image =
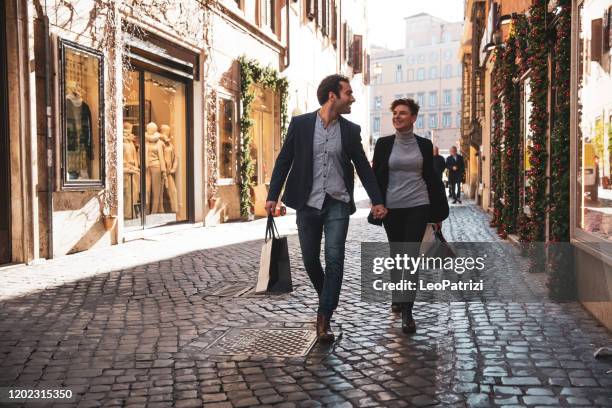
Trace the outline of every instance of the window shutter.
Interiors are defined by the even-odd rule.
[[[321,5],[322,3],[322,11],[321,30],[323,35],[327,35],[328,33],[328,21],[327,17],[328,11],[328,4],[327,0],[322,0]]]
[[[306,11],[307,17],[309,20],[313,20],[316,16],[316,4],[317,0],[306,0]]]
[[[370,56],[367,52],[365,55],[365,59],[364,61],[365,63],[363,67],[363,81],[364,85],[369,85],[370,83],[370,62],[371,64],[370,57]]]
[[[337,8],[335,4],[335,0],[332,0],[332,5],[331,12],[332,10],[331,33],[331,40],[334,47],[337,47]]]
[[[351,28],[350,28],[347,23],[346,34],[346,44],[345,42],[346,47],[347,63],[350,66],[354,65],[353,64],[354,59],[353,50],[353,33]]]
[[[353,73],[361,73],[363,70],[363,54],[362,43],[363,39],[362,35],[353,35],[353,42],[352,46],[353,50]]]
[[[591,61],[595,61],[601,63],[602,55],[602,50],[603,46],[602,41],[602,19],[600,18],[591,21]]]

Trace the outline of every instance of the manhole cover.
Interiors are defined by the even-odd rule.
[[[249,283],[242,283],[235,282],[231,283],[224,284],[214,289],[209,295],[215,296],[224,297],[236,297],[241,296],[245,294],[253,289],[253,285]]]
[[[316,340],[316,331],[313,329],[263,328],[232,328],[208,348],[207,353],[214,355],[250,355],[288,357],[299,357],[304,356],[310,351]]]

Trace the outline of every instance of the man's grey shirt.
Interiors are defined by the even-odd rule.
[[[306,205],[317,209],[322,209],[326,194],[336,199],[349,203],[351,200],[344,181],[342,166],[342,146],[340,125],[338,119],[332,122],[325,128],[318,112],[316,118],[313,141],[313,180],[312,189]]]

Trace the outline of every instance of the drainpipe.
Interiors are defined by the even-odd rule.
[[[290,64],[290,1],[286,0],[286,37],[285,58],[285,62],[284,69],[288,68]]]

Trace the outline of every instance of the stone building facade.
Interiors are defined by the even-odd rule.
[[[289,81],[286,105],[288,116],[316,109],[316,86],[324,75],[340,72],[351,77],[357,100],[352,119],[367,115],[367,74],[364,69],[366,38],[365,3],[333,0],[274,1],[258,0],[212,0],[204,1],[130,0],[99,3],[91,0],[47,1],[10,0],[2,3],[0,31],[2,67],[0,80],[2,125],[0,143],[2,158],[0,185],[0,264],[31,262],[118,243],[178,228],[187,228],[246,218],[240,210],[242,152],[248,150],[255,169],[253,188],[247,197],[256,216],[282,137],[280,92],[257,83],[249,90],[241,89],[240,59],[248,60]],[[254,122],[248,147],[240,131],[243,95],[248,91],[255,95],[250,121]]]
[[[405,18],[405,48],[398,50],[389,50],[373,47],[370,68],[372,77],[370,107],[370,123],[373,139],[393,133],[392,116],[389,108],[392,101],[401,97],[413,98],[420,106],[419,116],[415,125],[417,133],[432,140],[441,150],[441,154],[448,155],[450,147],[457,144],[459,137],[461,102],[461,68],[456,60],[461,32],[461,22],[448,22],[424,13]]]

